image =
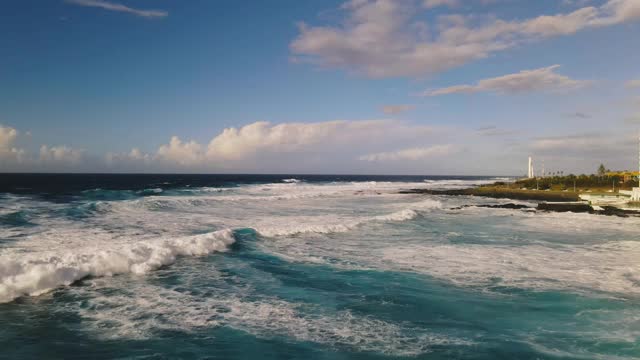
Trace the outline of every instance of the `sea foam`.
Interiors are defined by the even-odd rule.
[[[407,270],[425,274],[463,286],[478,286],[485,287],[500,286],[524,288],[534,290],[566,290],[580,293],[587,292],[610,293],[635,297],[640,296],[640,269],[637,260],[640,256],[640,241],[616,241],[594,245],[557,245],[552,247],[533,244],[520,246],[508,245],[468,244],[428,244],[394,247],[390,247],[383,250],[379,260],[374,259],[380,266],[400,270]]]
[[[161,239],[134,243],[111,249],[80,249],[73,253],[66,251],[58,253],[54,252],[46,254],[25,255],[23,259],[17,260],[8,257],[0,258],[0,303],[8,302],[23,295],[39,295],[61,286],[69,285],[88,276],[100,277],[121,274],[143,274],[174,262],[178,256],[201,256],[216,252],[225,251],[235,240],[232,230],[226,229],[220,231],[172,239]]]
[[[293,219],[287,223],[274,226],[266,225],[258,225],[255,229],[262,235],[268,237],[288,236],[313,233],[318,234],[323,234],[347,232],[355,229],[368,223],[379,222],[402,222],[412,220],[420,216],[420,211],[425,211],[431,209],[438,209],[443,206],[439,201],[433,200],[428,200],[415,204],[413,208],[404,209],[389,214],[356,218],[342,218],[335,217],[332,222],[324,221],[320,223],[316,217],[310,217]]]
[[[158,331],[171,330],[190,332],[203,328],[230,327],[266,339],[282,336],[305,342],[311,342],[361,351],[370,351],[396,356],[414,356],[430,352],[432,347],[445,345],[456,346],[471,346],[473,342],[460,337],[434,333],[429,330],[355,314],[348,310],[327,312],[317,305],[291,302],[271,297],[251,297],[233,292],[220,297],[201,297],[153,285],[138,283],[131,290],[121,287],[104,289],[111,295],[87,299],[88,306],[78,306],[76,311],[96,336],[111,339],[142,339],[154,337]],[[121,294],[113,296],[114,291]]]

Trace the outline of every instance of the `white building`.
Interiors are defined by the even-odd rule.
[[[640,202],[640,187],[635,187],[632,189],[631,200],[631,201],[636,202]],[[639,159],[638,157],[639,165],[639,169],[640,167],[640,137],[639,140]],[[639,183],[640,186],[640,173],[638,177]]]
[[[534,178],[534,173],[533,162],[532,157],[529,157],[528,160],[528,177],[529,179]]]

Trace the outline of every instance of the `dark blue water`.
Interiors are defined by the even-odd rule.
[[[480,177],[240,175],[44,175],[11,174],[0,179],[0,358],[110,359],[114,358],[329,359],[633,359],[640,357],[640,247],[637,239],[638,220],[582,214],[547,214],[517,210],[458,207],[495,202],[471,197],[440,197],[398,194],[398,190],[417,187],[458,188],[494,180]]]

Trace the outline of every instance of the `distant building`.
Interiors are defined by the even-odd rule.
[[[529,157],[528,160],[528,177],[529,179],[534,178],[534,173],[533,162],[532,157]]]
[[[631,201],[635,202],[639,202],[640,200],[640,187],[636,187],[635,186],[632,190]],[[639,169],[640,167],[640,137],[639,140],[639,159],[638,157],[639,163]],[[640,171],[639,173],[638,179],[639,183],[639,186],[640,186]]]
[[[616,176],[620,178],[622,183],[623,182],[636,181],[639,177],[640,176],[640,172],[626,171],[616,171],[612,172],[608,172],[606,175],[610,177]]]

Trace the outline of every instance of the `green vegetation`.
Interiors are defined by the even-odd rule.
[[[519,200],[552,201],[579,201],[578,193],[554,190],[544,191],[540,191],[524,190],[511,184],[495,185],[483,186],[467,190],[468,194],[471,195],[498,198],[507,198]]]
[[[598,176],[603,176],[609,171],[605,168],[604,164],[600,164],[600,165],[597,171]]]
[[[622,189],[629,190],[638,184],[636,180],[629,180],[624,182],[622,177],[618,176],[576,175],[571,174],[567,176],[554,176],[541,178],[525,179],[516,181],[512,186],[532,190],[536,189],[541,190],[570,191],[601,191],[618,190]]]
[[[588,191],[593,192],[606,192],[622,190],[629,190],[638,185],[638,181],[634,177],[622,175],[625,173],[613,173],[604,166],[602,163],[597,170],[597,174],[587,175],[574,175],[572,174],[565,176],[560,172],[553,173],[552,176],[534,178],[532,179],[522,179],[515,182],[511,186],[523,189],[534,190],[548,190],[559,191],[582,192]]]

